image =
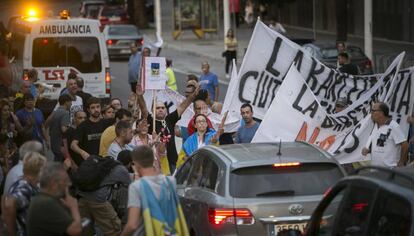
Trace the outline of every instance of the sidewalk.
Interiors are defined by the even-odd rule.
[[[184,31],[176,41],[172,37],[172,21],[171,19],[172,1],[164,1],[162,5],[162,35],[164,42],[164,48],[168,48],[190,55],[197,56],[203,59],[210,60],[215,60],[221,63],[225,61],[221,55],[224,50],[224,46],[223,33],[221,28],[218,34],[205,35],[205,39],[197,39],[195,35],[190,31]],[[374,50],[374,56],[373,60],[375,72],[383,72],[386,67],[390,64],[394,57],[404,50],[407,54],[402,68],[414,65],[414,43],[405,43],[374,38],[373,44]],[[238,64],[240,65],[246,49],[250,40],[253,31],[253,27],[249,27],[243,23],[236,31],[236,37],[238,41]],[[286,26],[288,38],[313,38],[313,31],[310,29],[290,26]],[[316,36],[318,42],[335,42],[337,36],[329,32],[318,31]],[[361,36],[348,35],[348,43],[356,45],[363,48],[364,40]],[[154,35],[154,29],[142,31],[148,35]]]

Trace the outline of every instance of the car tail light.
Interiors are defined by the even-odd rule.
[[[28,71],[29,70],[25,69],[24,68],[23,73],[22,79],[26,81],[29,80],[28,73]]]
[[[110,39],[106,41],[107,45],[111,45],[116,44],[117,40],[112,40]]]
[[[142,38],[140,40],[139,38],[136,42],[137,45],[143,45],[144,41]]]
[[[105,70],[105,80],[106,90],[106,94],[110,94],[110,85],[111,83],[110,70],[111,69],[107,68]]]
[[[288,162],[286,163],[277,163],[273,164],[273,167],[277,167],[275,168],[282,167],[288,167],[299,166],[302,164],[299,162]]]
[[[352,212],[354,213],[358,213],[363,211],[368,205],[368,203],[355,203],[357,204],[353,204],[352,207]]]
[[[371,60],[367,59],[365,62],[365,68],[370,69],[372,68],[372,64]]]
[[[254,218],[252,214],[249,209],[242,209],[222,208],[214,209],[216,208],[211,208],[208,210],[208,214],[209,222],[214,225],[230,224],[245,225],[250,225],[254,224]]]

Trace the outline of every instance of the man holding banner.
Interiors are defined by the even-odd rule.
[[[362,154],[365,156],[369,153],[371,153],[371,164],[377,166],[390,167],[403,166],[406,164],[408,155],[408,144],[406,140],[406,135],[401,129],[398,123],[393,120],[389,115],[389,108],[386,103],[379,102],[372,105],[371,118],[375,125],[374,129],[371,134],[366,145],[362,150]]]

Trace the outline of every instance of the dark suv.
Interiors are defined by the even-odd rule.
[[[378,167],[364,167],[356,171],[358,175],[353,175],[346,177],[337,183],[323,199],[315,210],[308,225],[305,235],[382,235],[386,236],[395,235],[414,235],[414,223],[412,215],[414,208],[414,168],[410,168],[394,169],[394,170]],[[286,235],[300,235],[299,232],[291,232]]]

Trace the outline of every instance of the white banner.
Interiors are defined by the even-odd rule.
[[[396,73],[402,59],[401,54],[387,70],[374,87],[365,92],[363,96],[346,109],[336,114],[328,114],[325,108],[319,103],[318,99],[307,85],[305,80],[296,68],[292,66],[281,87],[263,120],[252,142],[275,142],[280,140],[285,141],[305,141],[319,146],[335,156],[340,163],[346,163],[366,160],[370,157],[361,156],[361,149],[366,143],[373,127],[373,123],[370,118],[370,106],[373,101],[387,97],[391,115],[408,134],[408,126],[407,118],[413,110],[414,98],[411,94],[414,88],[411,78],[414,74],[414,67]],[[393,81],[387,82],[387,77],[392,78],[397,74]]]
[[[369,89],[374,86],[377,80],[377,75],[365,76],[353,76],[341,73],[336,70],[326,66],[311,56],[308,52],[298,45],[286,38],[282,35],[270,29],[259,20],[256,25],[240,70],[237,85],[234,89],[234,93],[230,100],[230,114],[238,114],[240,107],[243,103],[249,103],[253,106],[254,116],[259,119],[263,119],[291,65],[294,65],[305,80],[308,86],[318,99],[323,107],[325,107],[328,114],[332,114],[335,108],[335,102],[340,97],[345,97],[350,101],[355,101],[359,98]],[[391,78],[387,77],[384,79],[388,80]]]

